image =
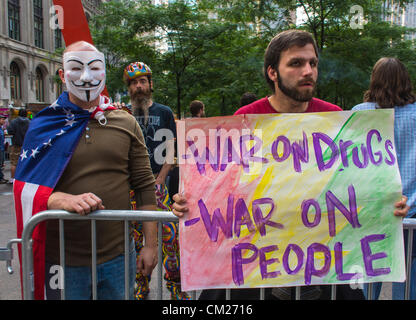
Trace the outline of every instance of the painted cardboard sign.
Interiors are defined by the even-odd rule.
[[[401,184],[394,144],[394,113],[390,109],[354,112],[348,111],[306,114],[244,115],[225,117],[187,119],[178,123],[178,157],[180,164],[180,190],[188,200],[189,212],[180,222],[181,279],[183,290],[194,290],[208,288],[233,288],[295,286],[319,284],[342,284],[354,282],[405,281],[402,221],[393,215],[394,203],[401,198]]]

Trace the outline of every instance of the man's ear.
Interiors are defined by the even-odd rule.
[[[61,67],[58,72],[59,72],[59,76],[63,84],[64,83],[65,85],[64,71]]]
[[[273,81],[273,82],[277,82],[278,80],[277,72],[276,71],[272,66],[268,66],[267,71],[267,73],[269,77],[269,79]]]

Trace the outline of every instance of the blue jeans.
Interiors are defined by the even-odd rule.
[[[5,151],[4,150],[0,150],[0,180],[3,179],[4,179],[4,175],[2,165],[3,167],[4,161],[4,155]]]
[[[102,300],[124,300],[125,298],[124,253],[111,260],[97,265],[97,299]],[[65,300],[88,300],[92,299],[92,283],[91,266],[85,266],[77,267],[65,266]],[[54,281],[53,276],[50,272],[52,264],[46,263],[45,268],[45,281],[47,300],[56,300],[60,299],[60,290],[51,288],[50,282]],[[129,281],[130,285],[129,298],[134,300],[134,288],[136,272],[136,254],[134,248],[129,252]]]

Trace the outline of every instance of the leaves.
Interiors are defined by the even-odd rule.
[[[304,23],[296,27],[309,30],[314,36],[320,49],[319,78],[317,96],[347,109],[362,101],[363,92],[367,89],[373,64],[382,56],[396,56],[407,65],[412,76],[416,74],[415,55],[411,42],[404,39],[410,30],[382,21],[382,14],[388,14],[381,0],[305,0],[301,1],[285,0],[203,0],[195,1],[175,0],[163,5],[153,5],[150,0],[123,0],[107,2],[104,6],[104,13],[93,20],[92,32],[95,43],[106,54],[108,75],[107,86],[112,97],[117,93],[126,94],[127,90],[121,79],[124,67],[132,61],[143,61],[152,68],[155,91],[154,100],[169,105],[180,115],[194,98],[205,102],[207,116],[232,114],[237,108],[241,95],[247,91],[255,92],[259,98],[268,94],[268,88],[262,74],[263,58],[266,47],[273,36],[282,30],[295,27],[296,18],[293,13],[306,8]],[[356,12],[350,9],[358,5],[363,11],[363,29],[352,28],[351,22],[356,18]],[[404,4],[410,1],[400,1]]]

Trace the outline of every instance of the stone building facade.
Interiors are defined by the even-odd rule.
[[[61,54],[64,42],[56,17],[59,12],[55,11],[52,0],[0,0],[0,113],[6,113],[8,109],[24,107],[35,113],[44,107],[54,102],[64,88],[58,76],[58,71],[61,66]],[[101,0],[82,0],[87,19],[99,11]]]
[[[383,18],[384,20],[393,24],[410,28],[416,28],[416,1],[411,1],[404,6],[400,6],[400,2],[397,0],[391,0],[387,1],[384,1],[383,6]],[[412,33],[406,36],[406,39],[416,41],[416,32],[412,32]]]

